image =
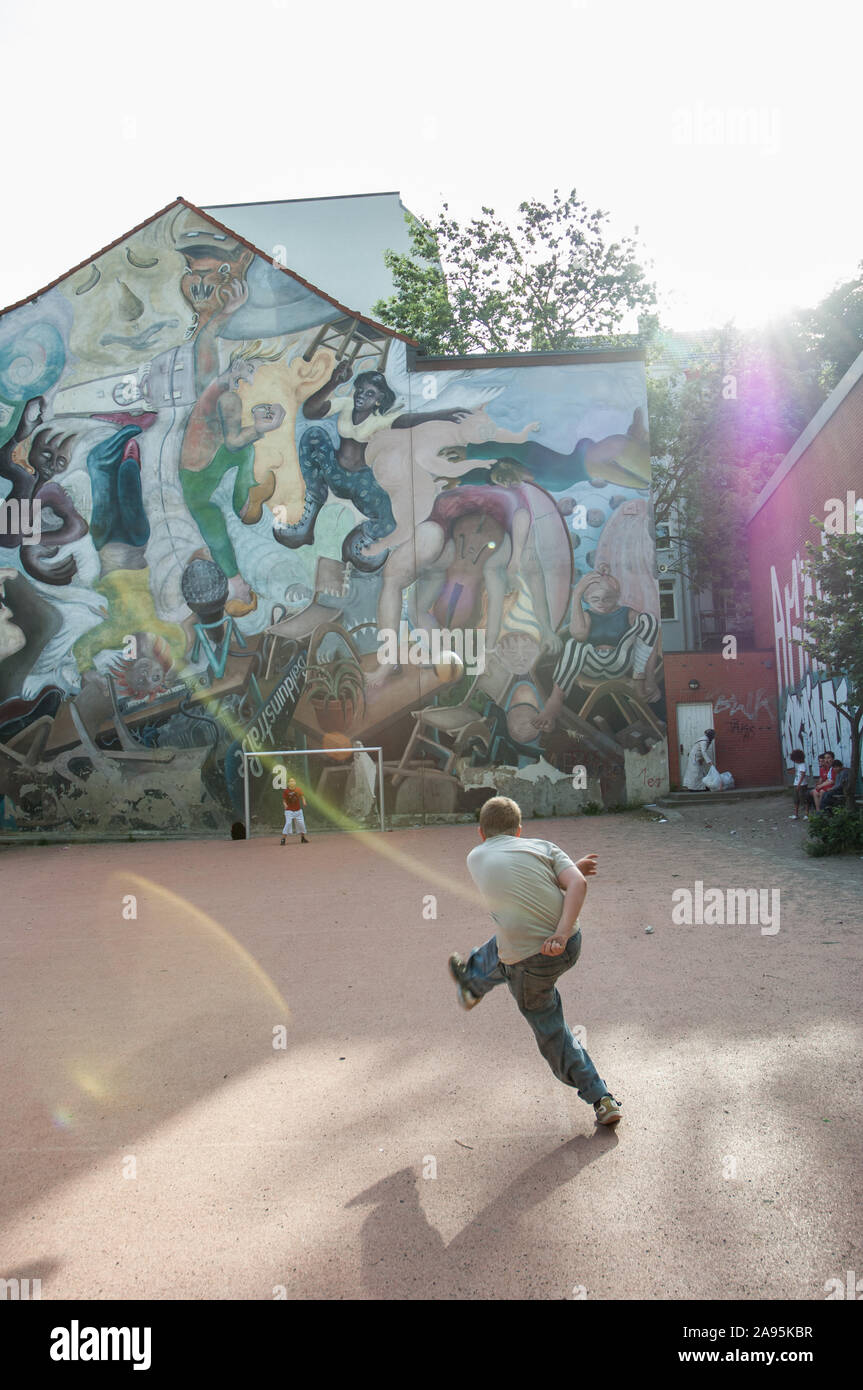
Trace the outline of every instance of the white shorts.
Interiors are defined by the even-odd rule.
[[[285,821],[282,834],[294,833],[293,827],[296,824],[300,833],[305,834],[306,828],[302,809],[295,811],[291,811],[285,808]]]

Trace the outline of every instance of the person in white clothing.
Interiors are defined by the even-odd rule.
[[[715,766],[715,750],[714,746],[715,734],[714,729],[708,729],[693,745],[690,751],[683,781],[683,785],[686,790],[693,791],[707,790],[704,779],[711,766]]]

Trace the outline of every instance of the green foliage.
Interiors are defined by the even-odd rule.
[[[810,365],[814,367],[820,385],[825,395],[833,389],[863,349],[863,262],[860,263],[857,276],[837,286],[814,309],[798,313],[795,323],[796,331]]]
[[[600,803],[593,801],[585,802],[581,809],[583,815],[593,816],[602,814],[604,809]]]
[[[654,374],[667,347],[653,346],[648,366],[648,416],[650,425],[655,521],[668,526],[677,538],[668,571],[684,575],[697,591],[711,588],[739,620],[749,614],[746,519],[755,498],[820,403],[818,385],[794,368],[799,358],[788,344],[766,335],[745,337],[729,325],[689,344],[687,370],[671,377]]]
[[[857,807],[836,806],[827,813],[810,814],[808,825],[809,840],[804,843],[805,852],[814,857],[863,851],[863,815]]]
[[[612,336],[627,313],[649,314],[655,305],[655,290],[636,258],[636,243],[631,237],[607,243],[605,235],[606,212],[590,211],[574,190],[564,199],[555,191],[551,205],[532,199],[520,203],[515,226],[503,221],[491,208],[483,207],[480,216],[462,224],[450,216],[447,204],[429,226],[409,216],[411,254],[386,251],[385,261],[392,274],[397,294],[372,306],[373,315],[390,326],[417,339],[426,354],[558,350],[585,345],[585,338]],[[645,329],[655,327],[655,319],[645,319]]]

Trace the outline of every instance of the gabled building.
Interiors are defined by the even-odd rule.
[[[638,351],[537,354],[463,359],[419,359],[411,342],[363,312],[386,288],[346,300],[283,263],[290,244],[302,256],[300,232],[262,248],[249,238],[253,215],[239,227],[180,198],[0,316],[0,811],[3,833],[221,832],[248,809],[253,829],[279,829],[281,800],[268,749],[298,749],[286,760],[323,820],[371,824],[379,797],[396,823],[471,814],[495,790],[517,796],[528,815],[653,799],[666,783],[665,713],[642,354]],[[357,746],[380,749],[380,772]],[[394,194],[382,208],[394,228]]]

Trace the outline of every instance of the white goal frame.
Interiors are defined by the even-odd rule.
[[[331,756],[343,750],[330,747],[325,749],[308,749],[298,748],[282,750],[274,749],[242,750],[243,766],[245,825],[247,842],[251,840],[249,759],[279,757],[300,756],[312,754],[327,754]],[[350,754],[361,752],[377,754],[379,820],[381,833],[385,831],[384,800],[384,773],[381,746],[362,747],[350,748]],[[346,754],[349,749],[343,749]]]

